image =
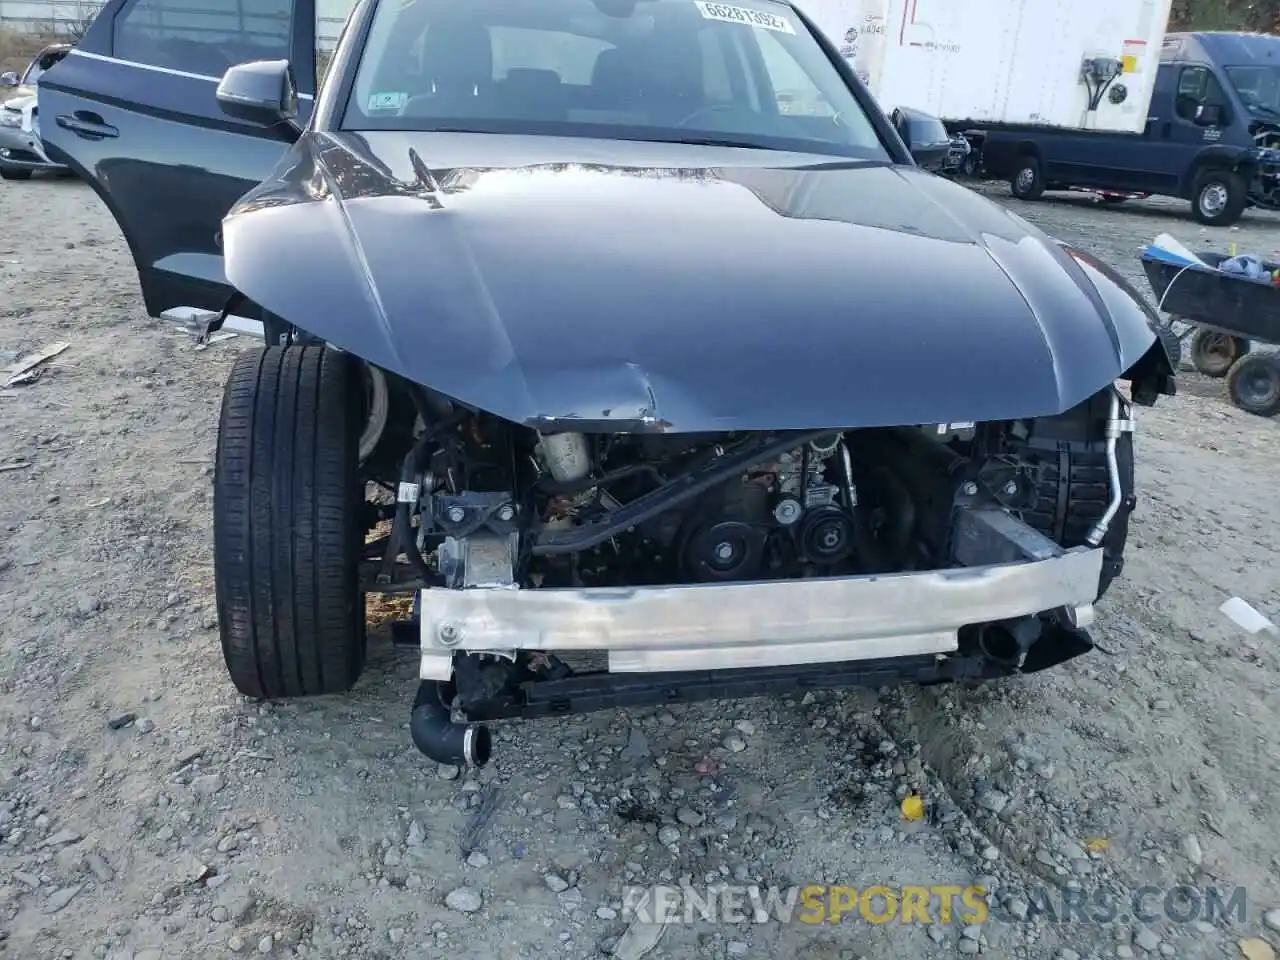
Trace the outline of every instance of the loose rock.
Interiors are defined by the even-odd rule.
[[[51,894],[45,904],[45,913],[50,914],[57,913],[66,907],[76,896],[81,890],[83,885],[77,884],[72,886],[64,887]]]
[[[63,829],[46,838],[40,845],[42,847],[48,847],[63,846],[75,843],[82,839],[82,835],[77,831],[70,829]]]
[[[1193,865],[1200,866],[1203,862],[1203,851],[1198,839],[1194,834],[1189,834],[1182,838],[1181,847],[1183,854]]]
[[[614,947],[614,960],[640,960],[654,949],[661,939],[666,928],[666,923],[642,923],[637,921],[631,924]]]
[[[208,774],[195,777],[190,784],[193,792],[202,797],[211,797],[223,789],[225,785],[225,779],[219,774]]]
[[[448,894],[445,899],[446,906],[457,912],[469,914],[479,911],[483,904],[482,896],[477,890],[464,886],[455,889]]]
[[[706,820],[705,815],[688,807],[682,807],[677,810],[676,817],[680,822],[688,826],[695,827],[700,825]]]
[[[549,889],[556,893],[560,893],[568,889],[570,885],[565,879],[554,873],[546,873],[543,878],[546,885]]]
[[[999,814],[1009,802],[1009,795],[996,790],[986,790],[978,794],[975,798],[975,803],[980,807],[995,814]]]
[[[1245,960],[1275,960],[1276,956],[1275,950],[1266,941],[1256,938],[1240,939],[1238,945],[1241,953]]]
[[[1134,944],[1146,952],[1154,952],[1159,949],[1160,939],[1153,931],[1143,928],[1135,932],[1133,939]]]
[[[106,883],[114,880],[114,871],[102,855],[96,852],[91,852],[85,855],[85,865],[99,881]]]

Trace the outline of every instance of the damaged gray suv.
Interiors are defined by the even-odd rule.
[[[421,751],[441,762],[485,763],[491,752],[487,720],[861,683],[937,682],[1039,671],[1089,650],[1094,604],[1120,571],[1134,492],[1133,408],[1173,392],[1173,371],[1150,307],[1114,270],[929,170],[950,148],[941,123],[908,109],[886,118],[831,44],[794,5],[774,0],[359,0],[316,92],[312,0],[279,0],[283,14],[161,28],[135,0],[111,0],[83,41],[41,84],[48,145],[108,203],[129,242],[152,315],[262,334],[267,344],[238,358],[222,399],[214,507],[217,602],[225,663],[238,690],[262,699],[336,693],[355,685],[365,663],[365,598],[372,593],[411,594],[413,615],[391,630],[421,661],[410,730]]]

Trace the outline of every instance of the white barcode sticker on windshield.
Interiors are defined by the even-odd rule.
[[[789,20],[779,15],[765,11],[703,0],[694,0],[694,4],[705,19],[709,19],[754,26],[794,35],[795,31]]]
[[[367,103],[367,111],[390,110],[399,110],[404,106],[408,98],[407,92],[379,92],[370,94]]]

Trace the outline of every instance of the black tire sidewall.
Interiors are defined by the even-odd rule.
[[[22,169],[0,168],[0,178],[12,181],[22,181],[31,179],[33,171]]]
[[[1227,375],[1228,393],[1234,405],[1248,413],[1263,417],[1273,417],[1280,413],[1280,355],[1265,355],[1259,354],[1245,356],[1236,361]],[[1245,378],[1256,375],[1258,371],[1266,371],[1272,381],[1272,393],[1265,404],[1257,404],[1242,391],[1242,382]]]
[[[1010,181],[1012,194],[1015,198],[1026,201],[1032,201],[1040,198],[1044,192],[1045,186],[1041,164],[1039,158],[1033,155],[1025,154],[1020,157],[1016,171]],[[1019,186],[1019,182],[1023,175],[1028,169],[1032,173],[1030,185],[1024,189]]]
[[[246,696],[268,699],[345,692],[358,680],[365,658],[364,605],[359,579],[362,496],[357,466],[361,403],[356,364],[349,355],[320,346],[268,346],[239,357],[224,389],[214,471],[214,579],[224,661],[235,687]]]
[[[1248,204],[1248,192],[1245,180],[1238,174],[1226,169],[1208,168],[1200,172],[1195,178],[1191,199],[1192,214],[1199,223],[1211,226],[1227,226],[1237,222]],[[1205,191],[1219,184],[1227,190],[1227,202],[1219,213],[1212,215],[1205,214],[1202,209],[1201,199]]]

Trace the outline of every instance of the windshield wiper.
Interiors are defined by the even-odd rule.
[[[649,142],[671,143],[685,145],[713,146],[764,150],[777,150],[778,148],[766,146],[759,143],[742,140],[711,138],[682,137],[680,138],[654,138]]]

